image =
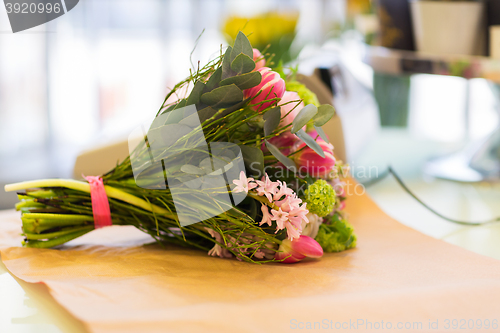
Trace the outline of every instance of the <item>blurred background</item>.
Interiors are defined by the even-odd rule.
[[[217,56],[221,47],[229,43],[239,29],[249,34],[254,46],[263,48],[270,44],[269,52],[276,54],[275,63],[299,64],[299,71],[309,75],[319,67],[322,80],[332,90],[345,135],[347,158],[354,177],[363,182],[381,176],[390,164],[403,176],[417,195],[444,214],[455,218],[481,220],[500,215],[498,178],[500,174],[498,145],[499,111],[496,82],[500,82],[500,36],[496,20],[500,15],[500,1],[306,0],[82,0],[75,8],[58,19],[26,31],[12,34],[5,8],[0,8],[0,184],[47,177],[71,177],[75,160],[80,151],[125,139],[137,124],[155,115],[170,87],[189,74],[189,68]],[[494,227],[474,231],[443,221],[426,210],[399,188],[393,179],[388,178],[368,188],[368,192],[382,208],[402,222],[426,233],[470,248],[478,252],[500,257],[500,248],[492,252],[489,241],[500,235]],[[11,208],[16,200],[15,195],[0,192],[0,209]],[[471,233],[481,233],[471,240]]]

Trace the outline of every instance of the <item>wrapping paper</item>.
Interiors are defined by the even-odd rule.
[[[402,225],[382,212],[367,195],[349,197],[347,210],[358,235],[358,248],[341,253],[325,254],[321,260],[307,260],[293,265],[277,264],[256,265],[229,259],[211,258],[201,251],[178,247],[149,244],[151,238],[131,227],[110,227],[97,230],[59,249],[32,249],[19,247],[21,223],[17,212],[0,213],[0,247],[1,259],[12,274],[28,282],[44,282],[55,300],[84,323],[90,332],[283,332],[301,329],[323,331],[372,331],[391,330],[408,332],[499,331],[490,325],[490,330],[483,328],[487,319],[491,323],[500,319],[500,262],[429,237]],[[458,320],[458,327],[454,330],[452,320]],[[464,321],[466,329],[459,329]]]

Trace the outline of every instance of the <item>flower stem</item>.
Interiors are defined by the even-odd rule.
[[[63,187],[87,193],[90,193],[90,186],[88,183],[74,180],[60,179],[46,179],[44,180],[30,181],[6,185],[4,190],[7,192],[22,190],[33,188],[60,187]],[[123,201],[148,211],[161,214],[172,218],[176,218],[169,211],[161,207],[151,204],[144,200],[136,197],[135,196],[112,187],[105,185],[105,190],[108,197]]]

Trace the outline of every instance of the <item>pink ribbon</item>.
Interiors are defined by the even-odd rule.
[[[106,194],[103,182],[101,178],[92,176],[88,176],[84,178],[88,181],[90,187],[90,191],[92,206],[94,220],[94,224],[96,229],[101,228],[112,225],[112,222],[110,208],[108,198]]]

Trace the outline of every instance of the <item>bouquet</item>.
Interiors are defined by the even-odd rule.
[[[266,57],[252,47],[246,36],[240,32],[233,45],[203,67],[191,71],[189,76],[169,91],[152,125],[138,127],[129,138],[130,155],[112,170],[98,177],[89,176],[83,181],[59,179],[46,179],[7,185],[5,191],[18,191],[19,202],[15,208],[21,211],[23,246],[37,248],[56,247],[98,228],[113,225],[131,225],[147,233],[159,242],[167,242],[201,249],[210,255],[259,263],[274,261],[293,263],[308,257],[319,258],[325,252],[336,252],[355,247],[356,237],[343,212],[345,202],[343,164],[334,158],[332,146],[321,128],[336,112],[331,105],[319,105],[316,96],[303,85],[296,81],[294,73],[275,72],[266,66]]]

